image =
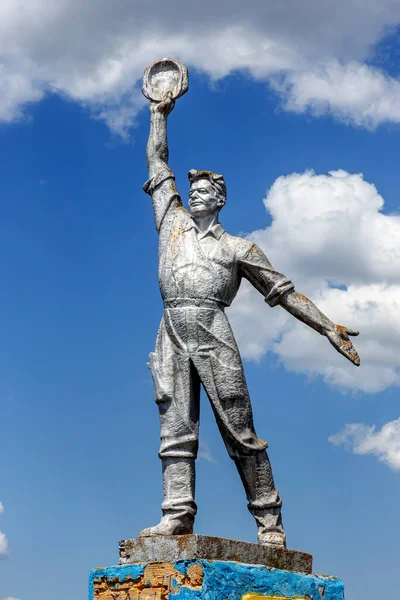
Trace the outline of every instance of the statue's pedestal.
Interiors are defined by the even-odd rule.
[[[205,536],[189,535],[185,536],[158,536],[125,541],[120,544],[120,562],[118,566],[98,568],[90,571],[89,600],[272,600],[344,600],[344,587],[341,581],[333,577],[311,575],[312,557],[306,553],[283,549],[276,549],[243,542]]]

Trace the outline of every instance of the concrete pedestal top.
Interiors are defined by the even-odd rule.
[[[198,559],[214,561],[219,560],[261,565],[288,571],[310,574],[312,570],[312,555],[304,552],[271,546],[267,546],[246,542],[216,537],[193,534],[191,535],[159,536],[152,536],[126,540],[122,540],[119,545],[120,565],[138,563],[161,562],[167,561],[172,563],[182,560],[194,560]]]

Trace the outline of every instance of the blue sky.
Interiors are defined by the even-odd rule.
[[[219,37],[212,56],[207,37],[218,24],[202,22],[192,46],[185,44],[185,29],[177,42],[174,23],[166,24],[165,46],[150,35],[146,52],[134,36],[127,41],[139,50],[136,62],[117,52],[111,76],[102,70],[102,61],[116,49],[108,45],[99,55],[99,42],[73,28],[68,13],[45,14],[46,34],[29,47],[28,24],[7,14],[19,43],[13,50],[0,48],[0,86],[6,92],[0,102],[1,218],[2,335],[0,349],[1,446],[0,459],[0,530],[9,542],[0,536],[0,599],[63,600],[86,594],[87,576],[91,567],[117,563],[117,540],[136,536],[143,527],[156,523],[160,515],[161,487],[158,448],[158,418],[146,359],[153,346],[162,309],[157,282],[157,242],[150,202],[140,187],[147,178],[145,156],[149,117],[133,84],[150,60],[172,53],[189,63],[190,92],[178,101],[169,123],[170,161],[185,202],[188,190],[187,171],[194,168],[224,173],[229,197],[220,219],[230,234],[249,235],[263,246],[272,262],[333,319],[362,331],[355,341],[363,362],[359,370],[344,361],[326,341],[244,287],[230,314],[244,359],[258,434],[268,441],[276,481],[284,501],[284,522],[290,547],[313,553],[315,572],[338,575],[346,582],[346,600],[371,599],[396,595],[399,550],[400,434],[398,401],[399,367],[399,183],[398,154],[400,109],[396,61],[398,46],[394,15],[383,1],[380,17],[352,2],[348,8],[350,25],[337,22],[332,30],[320,26],[311,43],[307,23],[291,23],[278,14],[274,32],[244,20],[239,4],[224,47]],[[206,398],[202,398],[201,447],[198,469],[196,532],[255,541],[256,532],[233,464],[227,456]],[[81,15],[82,22],[97,13],[100,36],[107,32],[105,3]],[[128,35],[114,13],[108,25],[111,39]],[[328,7],[314,14],[316,27],[333,18]],[[136,9],[146,23],[153,22],[140,2]],[[41,28],[32,18],[29,24],[32,41]],[[284,63],[272,65],[273,48]]]

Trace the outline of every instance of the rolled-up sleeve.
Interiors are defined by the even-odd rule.
[[[283,274],[275,270],[261,249],[255,244],[253,244],[243,258],[239,262],[241,275],[249,281],[264,297],[266,302],[272,307],[277,305],[283,294],[294,290],[294,284]]]
[[[156,229],[159,232],[167,214],[170,210],[181,204],[181,200],[176,186],[174,173],[167,167],[164,167],[159,169],[155,175],[144,184],[143,190],[152,197],[153,206]]]

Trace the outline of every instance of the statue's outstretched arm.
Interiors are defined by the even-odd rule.
[[[335,324],[317,308],[313,302],[301,294],[295,291],[293,283],[282,274],[275,270],[263,252],[257,245],[253,244],[245,255],[240,261],[241,274],[264,296],[266,302],[271,306],[280,305],[292,315],[326,337],[335,348],[340,353],[358,367],[360,363],[360,359],[348,336],[357,336],[358,332],[343,326]]]
[[[339,352],[358,367],[360,364],[360,358],[351,341],[348,336],[356,336],[360,333],[344,326],[335,324],[325,315],[320,311],[314,303],[305,296],[295,291],[291,291],[282,296],[279,300],[279,304],[295,317],[328,338],[330,342],[335,348]]]

